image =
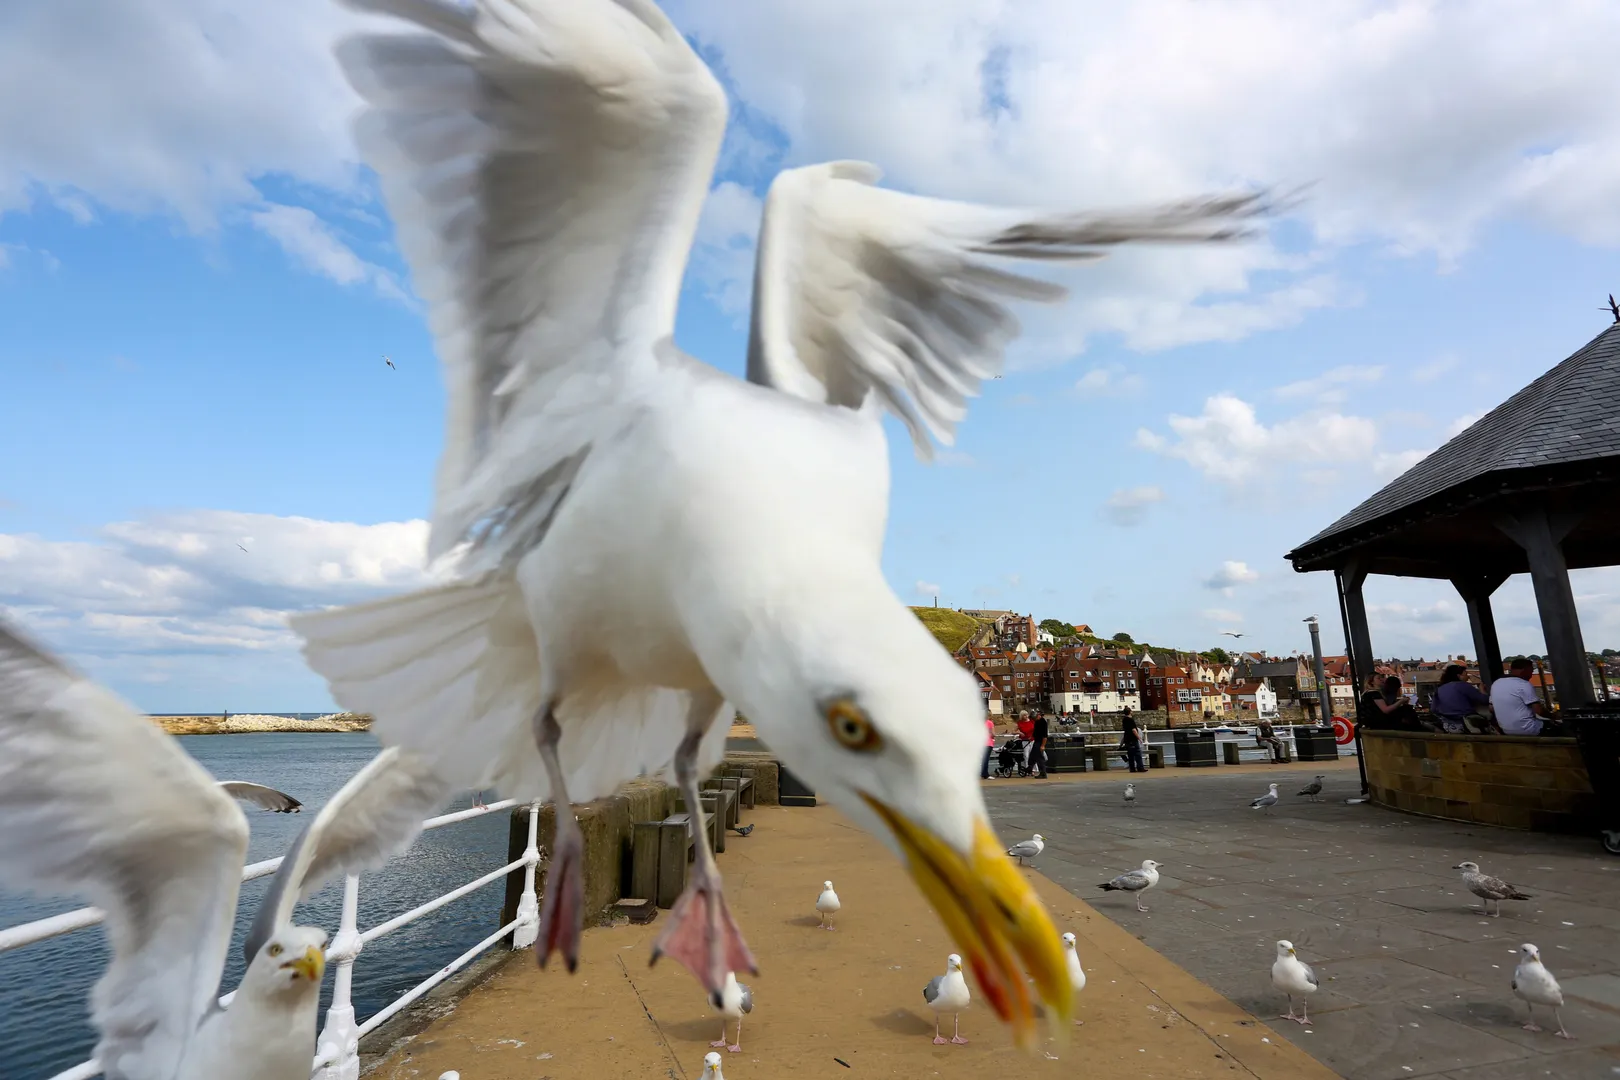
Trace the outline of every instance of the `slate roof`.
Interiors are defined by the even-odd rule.
[[[1323,541],[1344,534],[1487,475],[1521,469],[1573,464],[1607,458],[1620,458],[1620,324],[1613,324],[1589,343],[1517,393],[1290,554],[1290,560]]]

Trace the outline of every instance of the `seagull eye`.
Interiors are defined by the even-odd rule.
[[[272,957],[276,957],[282,954],[284,950],[282,945],[278,944],[271,944],[268,948],[268,954]]]
[[[851,701],[839,699],[827,707],[826,715],[829,726],[835,738],[845,748],[858,751],[874,751],[882,748],[882,739],[863,711]]]

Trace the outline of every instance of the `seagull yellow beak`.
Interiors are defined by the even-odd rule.
[[[1060,935],[1025,877],[1017,872],[985,821],[976,822],[972,850],[966,857],[933,834],[877,800],[862,796],[892,831],[905,854],[909,872],[944,923],[997,1015],[1012,1026],[1015,1040],[1025,1050],[1036,1044],[1035,1009],[1017,960],[1021,958],[1043,1001],[1056,1014],[1053,1031],[1065,1032],[1075,1004],[1075,991],[1067,969]]]
[[[323,979],[325,963],[324,951],[317,947],[312,946],[307,948],[304,954],[286,963],[283,967],[297,971],[304,978],[317,983]]]

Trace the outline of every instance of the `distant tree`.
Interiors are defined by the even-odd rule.
[[[1134,644],[1134,639],[1129,633],[1121,632],[1113,634],[1110,640],[1117,642],[1128,644]]]
[[[1055,637],[1063,638],[1074,637],[1077,632],[1074,626],[1053,618],[1043,619],[1039,624],[1039,628]]]
[[[1216,647],[1211,649],[1203,655],[1207,659],[1220,664],[1226,664],[1230,662],[1231,656],[1222,648]]]

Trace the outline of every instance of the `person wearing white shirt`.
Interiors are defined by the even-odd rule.
[[[1534,668],[1532,662],[1521,658],[1513,661],[1509,667],[1509,674],[1493,681],[1490,688],[1490,700],[1497,723],[1505,735],[1539,735],[1544,727],[1545,708],[1528,679]]]

